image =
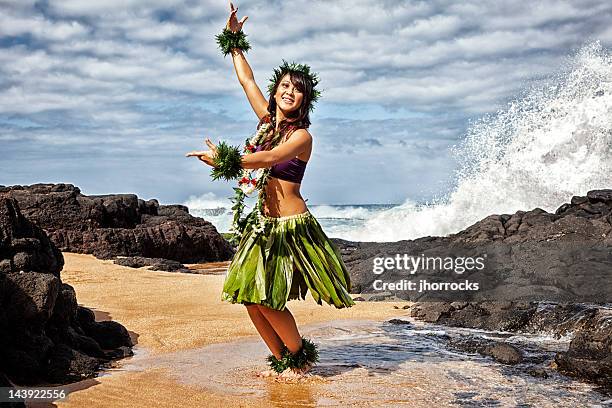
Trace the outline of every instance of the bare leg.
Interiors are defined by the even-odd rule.
[[[294,317],[288,309],[281,311],[268,308],[264,306],[260,306],[260,311],[266,318],[292,354],[296,353],[302,349],[302,339],[299,333]],[[312,364],[308,363],[307,365],[301,368],[293,368],[287,369],[277,377],[276,381],[286,381],[290,382],[299,381],[305,378],[307,374],[312,368]]]
[[[291,313],[287,308],[283,311],[274,310],[265,306],[259,305],[259,310],[261,313],[269,323],[277,335],[287,347],[289,351],[293,354],[297,353],[302,347],[302,340],[296,325],[295,319]]]
[[[258,332],[274,356],[279,359],[282,358],[281,352],[283,346],[283,342],[260,310],[259,305],[255,304],[251,304],[246,306],[249,316]]]

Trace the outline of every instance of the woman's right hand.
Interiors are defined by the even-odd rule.
[[[248,16],[244,16],[239,22],[236,15],[238,8],[234,8],[234,4],[230,1],[230,14],[226,27],[233,32],[237,32],[241,30],[244,23],[248,18]]]

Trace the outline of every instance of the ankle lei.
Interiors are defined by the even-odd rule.
[[[281,359],[277,359],[274,355],[270,355],[266,358],[271,368],[278,373],[281,373],[288,368],[292,368],[301,369],[308,365],[313,365],[320,360],[316,344],[308,339],[302,337],[302,348],[294,355],[284,346],[281,352]]]

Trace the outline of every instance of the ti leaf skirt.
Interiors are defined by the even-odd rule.
[[[222,299],[231,303],[260,304],[278,310],[284,310],[288,299],[304,299],[308,290],[319,305],[323,301],[338,308],[349,307],[355,304],[349,294],[350,286],[349,275],[337,248],[325,234],[317,220],[310,212],[306,211],[300,214],[282,217],[265,217],[265,227],[263,233],[256,234],[248,225],[236,253],[231,262],[225,277]]]

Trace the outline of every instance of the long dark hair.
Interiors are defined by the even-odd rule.
[[[289,71],[290,79],[292,83],[303,95],[303,99],[299,108],[289,114],[286,120],[281,121],[279,125],[279,132],[281,138],[289,135],[298,129],[306,129],[311,125],[309,115],[313,92],[313,85],[309,77],[298,71]],[[276,110],[277,106],[275,98],[276,92],[281,81],[285,74],[283,74],[275,84],[269,96],[268,109],[268,115],[260,120],[258,128],[265,122],[271,122],[271,131],[263,144],[263,150],[269,150],[278,139],[274,137],[276,126]]]

